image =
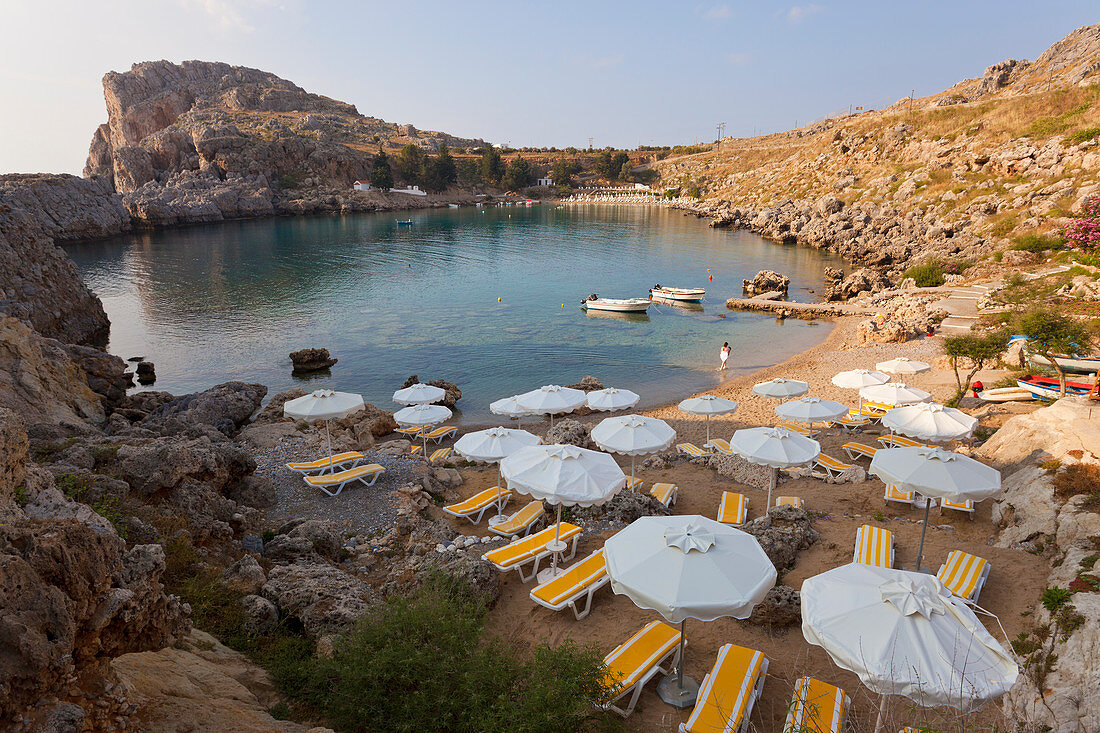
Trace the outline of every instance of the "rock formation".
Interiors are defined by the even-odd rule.
[[[751,279],[747,279],[743,280],[743,288],[744,292],[750,295],[757,295],[770,292],[775,292],[786,293],[789,287],[790,279],[786,276],[771,270],[761,270]]]
[[[289,353],[293,367],[293,371],[297,373],[307,373],[327,369],[337,363],[337,359],[331,357],[328,349],[318,348],[308,348]]]

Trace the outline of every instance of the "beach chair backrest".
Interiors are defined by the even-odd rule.
[[[988,563],[985,559],[954,549],[949,555],[944,565],[937,574],[937,578],[953,593],[962,598],[970,598],[978,584]]]
[[[892,535],[891,531],[865,524],[860,529],[858,533],[859,539],[858,553],[856,561],[862,563],[887,568],[891,567]]]
[[[715,664],[698,693],[698,701],[684,728],[691,733],[701,733],[713,731],[738,731],[753,700],[754,690],[766,661],[764,654],[759,651],[727,643],[720,649]]]
[[[593,553],[583,560],[570,566],[567,570],[550,581],[534,589],[532,593],[551,605],[555,605],[569,598],[603,577],[607,574],[604,552],[602,548]]]
[[[793,703],[784,728],[784,733],[840,733],[846,715],[849,699],[842,689],[809,677],[802,677],[796,683]]]
[[[607,669],[606,679],[610,686],[619,689],[629,687],[679,643],[681,634],[676,628],[659,621],[652,621],[605,657],[604,662]]]

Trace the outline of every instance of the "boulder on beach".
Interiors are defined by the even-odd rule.
[[[771,270],[761,270],[751,280],[747,279],[743,280],[743,291],[751,295],[757,295],[770,292],[778,292],[787,293],[791,279],[787,276]]]
[[[330,357],[329,350],[322,348],[308,348],[293,352],[289,355],[293,365],[293,371],[299,373],[311,372],[326,369],[336,364],[338,360]]]
[[[549,444],[567,444],[592,449],[596,447],[591,439],[589,429],[577,420],[569,418],[564,418],[557,421],[546,433],[545,442]]]
[[[569,385],[565,385],[566,388],[577,389],[585,392],[589,392],[601,390],[605,388],[601,381],[597,378],[590,375],[585,375],[579,382]]]
[[[850,299],[864,292],[876,293],[893,287],[893,283],[884,275],[877,271],[866,268],[862,268],[851,273],[838,281],[834,281],[826,292],[826,301],[841,301]]]
[[[449,408],[453,408],[462,395],[460,388],[454,383],[443,379],[436,379],[423,383],[443,389],[445,392],[443,399],[438,403]],[[417,374],[413,374],[405,380],[399,389],[404,389],[420,382],[420,378]]]

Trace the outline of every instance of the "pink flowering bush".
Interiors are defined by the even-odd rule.
[[[1089,252],[1100,247],[1100,195],[1095,195],[1090,197],[1084,202],[1081,213],[1070,226],[1065,229],[1063,236],[1068,247]]]

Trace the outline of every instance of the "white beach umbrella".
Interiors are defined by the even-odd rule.
[[[972,434],[978,423],[978,419],[958,409],[927,402],[919,403],[895,408],[886,412],[880,420],[881,424],[893,431],[916,439],[937,442],[958,439]]]
[[[854,389],[886,383],[890,380],[890,376],[881,371],[862,369],[855,369],[839,372],[831,378],[832,383],[839,387],[849,389]]]
[[[821,449],[817,441],[779,427],[758,427],[736,431],[730,441],[730,446],[733,451],[751,463],[772,467],[768,491],[767,508],[771,508],[771,497],[776,485],[779,469],[802,465],[812,462],[820,455]]]
[[[517,419],[517,425],[521,425],[522,417],[528,412],[518,405],[518,396],[513,396],[500,399],[493,402],[489,405],[490,410],[493,414],[505,416],[511,418]]]
[[[708,621],[723,617],[746,619],[774,585],[777,577],[775,568],[753,535],[699,515],[640,517],[604,543],[604,555],[611,586],[615,593],[628,596],[640,608],[655,610],[671,623],[681,623],[681,652],[678,673],[665,678],[658,688],[664,702],[683,708],[694,704],[698,689],[697,682],[683,677],[684,621],[689,618]]]
[[[972,458],[937,447],[903,447],[878,450],[875,454],[868,471],[888,484],[893,484],[903,491],[913,491],[927,497],[946,498],[956,502],[985,500],[1001,492],[1001,476],[999,471]],[[921,561],[931,502],[926,501],[924,518],[916,566],[921,571]]]
[[[557,557],[565,548],[565,543],[559,541],[562,505],[587,507],[602,504],[609,500],[626,485],[626,476],[611,455],[570,445],[552,444],[521,448],[503,459],[500,464],[500,470],[510,489],[558,506],[557,515],[557,531],[553,544],[546,546],[555,554],[549,573],[540,573],[540,582],[547,576],[557,575]]]
[[[464,434],[454,444],[454,451],[469,461],[478,462],[499,463],[506,457],[523,448],[540,444],[541,438],[526,431],[501,427],[496,427]],[[498,478],[497,523],[503,520],[500,490],[503,479],[498,467]]]
[[[910,359],[906,357],[899,357],[894,359],[877,363],[875,368],[882,372],[887,372],[893,374],[905,375],[921,373],[930,370],[930,364],[920,361]]]
[[[771,380],[754,385],[752,390],[756,395],[777,399],[788,399],[800,397],[809,391],[809,386],[807,382],[783,378],[776,378]]]
[[[284,402],[283,416],[310,422],[324,419],[326,428],[326,437],[330,457],[332,454],[332,447],[328,421],[345,417],[365,408],[364,401],[361,395],[334,391],[330,389],[319,389],[301,397]]]
[[[595,444],[604,450],[631,456],[631,484],[633,484],[635,456],[667,450],[676,438],[676,432],[664,420],[632,414],[630,415],[610,417],[603,420],[591,431],[591,438]]]
[[[863,400],[894,406],[906,405],[931,400],[931,394],[923,390],[898,382],[890,382],[884,384],[869,386],[860,389],[859,394]]]
[[[900,694],[923,706],[949,706],[970,712],[1011,689],[1020,671],[1012,656],[989,634],[971,609],[951,594],[935,576],[856,563],[850,563],[804,580],[801,589],[802,631],[807,641],[824,649],[839,667],[856,673],[867,688],[883,696],[875,731],[881,730],[887,695]]]
[[[639,401],[641,396],[631,391],[612,387],[587,393],[586,404],[591,410],[613,412],[633,408]]]
[[[572,412],[586,403],[587,394],[581,390],[555,385],[546,385],[540,388],[517,396],[516,400],[520,407],[524,409],[527,414],[549,414],[552,426],[554,415]]]
[[[708,394],[686,399],[679,403],[678,409],[686,414],[706,416],[707,443],[710,443],[709,420],[712,415],[730,414],[737,410],[738,402]]]
[[[406,407],[394,413],[394,419],[400,427],[419,427],[433,425],[446,420],[452,416],[451,410],[441,405],[429,404],[422,404]],[[424,450],[427,451],[426,440],[424,437]]]
[[[405,405],[431,404],[442,400],[446,394],[445,390],[436,386],[420,383],[416,383],[412,385],[398,390],[393,395],[393,401]]]
[[[847,406],[839,402],[812,397],[805,397],[801,399],[784,402],[774,408],[776,413],[781,419],[810,424],[811,428],[814,422],[830,422],[848,414],[849,410]]]

